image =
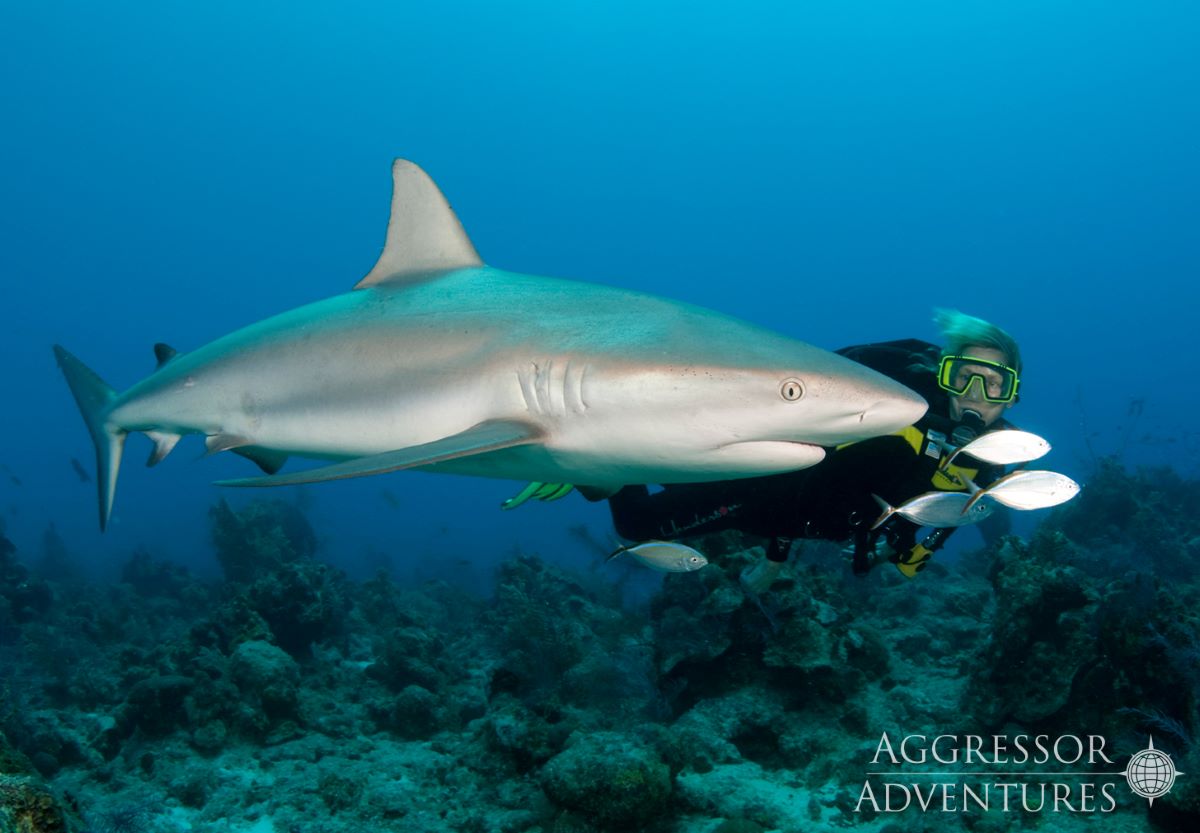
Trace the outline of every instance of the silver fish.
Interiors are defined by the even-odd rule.
[[[1050,443],[1043,438],[1030,432],[1014,429],[1004,429],[986,433],[962,447],[947,462],[947,466],[959,454],[968,454],[979,460],[996,465],[1007,465],[1032,461],[1045,455],[1051,448]]]
[[[608,556],[606,561],[610,561],[623,554],[628,555],[646,567],[662,572],[689,572],[701,569],[709,563],[704,555],[691,547],[674,542],[654,540],[627,547],[621,547]]]
[[[1058,472],[1039,470],[1019,470],[1006,475],[972,496],[964,511],[973,511],[983,497],[989,497],[1011,508],[1022,510],[1031,510],[1051,507],[1066,502],[1078,494],[1080,486],[1070,478]]]
[[[871,528],[875,529],[883,525],[892,515],[896,514],[921,526],[940,528],[964,526],[982,521],[992,514],[994,507],[988,503],[975,502],[973,496],[965,492],[953,492],[931,491],[913,498],[894,508],[878,495],[872,495],[883,510],[883,514],[875,521]]]

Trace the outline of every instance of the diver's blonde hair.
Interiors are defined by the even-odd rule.
[[[1020,374],[1022,370],[1020,351],[1015,339],[1004,330],[982,319],[952,309],[936,308],[934,312],[934,322],[943,335],[943,344],[942,355],[960,355],[965,348],[972,346],[983,346],[998,350],[1004,354],[1008,363]]]

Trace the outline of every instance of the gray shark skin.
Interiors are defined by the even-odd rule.
[[[436,185],[417,165],[397,159],[387,242],[377,265],[352,291],[260,321],[185,354],[158,344],[159,369],[121,394],[57,344],[54,350],[96,445],[101,529],[109,520],[125,436],[144,431],[156,444],[148,465],[161,461],[183,434],[203,434],[210,452],[230,450],[256,461],[268,476],[229,481],[225,485],[284,485],[374,474],[408,468],[488,477],[577,483],[608,490],[635,483],[699,482],[784,472],[813,465],[825,456],[822,448],[893,432],[918,420],[927,403],[906,387],[840,356],[708,309],[602,285],[502,271],[483,263]],[[336,463],[293,473],[275,474],[290,454]]]

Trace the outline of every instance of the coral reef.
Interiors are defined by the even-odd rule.
[[[583,815],[602,828],[644,828],[665,809],[672,787],[670,772],[653,747],[626,733],[593,732],[573,737],[564,750],[550,760],[541,770],[540,783],[550,799],[560,806]]]
[[[1110,460],[1102,465],[1079,499],[1056,511],[1027,544],[1010,537],[996,554],[990,573],[997,605],[989,638],[976,652],[961,711],[983,727],[998,728],[1011,721],[1052,733],[1069,733],[1082,725],[1137,750],[1150,737],[1174,758],[1177,769],[1200,771],[1200,751],[1194,742],[1200,721],[1200,588],[1196,584],[1200,534],[1200,487],[1162,468],[1129,473]],[[1150,807],[1151,817],[1169,829],[1192,829],[1200,820],[1200,788],[1184,780]]]
[[[30,570],[16,559],[16,548],[0,530],[0,646],[15,639],[19,631],[19,625],[30,621],[45,613],[52,603],[51,589],[47,582],[31,574]]]
[[[441,581],[403,588],[385,574],[355,583],[318,560],[317,538],[298,506],[272,501],[212,510],[213,543],[225,580],[204,582],[142,548],[130,556],[114,586],[83,582],[72,569],[40,579],[5,539],[0,546],[0,831],[432,831],[750,833],[850,827],[893,833],[947,827],[975,831],[1083,827],[1094,818],[1083,814],[882,812],[858,795],[870,770],[880,768],[880,735],[1104,735],[1119,793],[1105,829],[1191,831],[1200,812],[1200,595],[1194,563],[1200,536],[1196,485],[1160,471],[1130,473],[1109,464],[1078,499],[1049,515],[1034,535],[931,566],[914,582],[884,570],[854,578],[832,545],[805,544],[769,594],[747,598],[736,577],[762,553],[731,534],[701,544],[715,562],[698,573],[667,575],[646,607],[623,607],[620,583],[601,574],[573,575],[540,558],[520,554],[499,565],[491,597],[478,598]],[[1184,775],[1150,806],[1120,783],[1121,769],[1149,737]]]
[[[314,559],[317,546],[316,536],[299,507],[280,501],[255,501],[236,513],[223,500],[212,509],[212,535],[217,557],[233,590],[243,597],[232,603],[251,609],[269,628],[274,642],[297,657],[306,655],[313,643],[328,639],[340,632],[348,605],[342,575]]]
[[[996,604],[989,639],[981,646],[972,665],[976,669],[964,700],[963,711],[990,729],[1010,720],[1033,725],[1052,717],[1068,704],[1078,676],[1097,662],[1096,641],[1099,617],[1098,594],[1089,587],[1084,575],[1069,563],[1069,542],[1060,532],[1042,531],[1029,546],[1014,537],[1006,539],[995,555],[990,575],[995,591]],[[1025,668],[1031,666],[1056,670],[1053,674],[1030,675]]]
[[[34,778],[26,776],[13,776],[0,774],[0,833],[69,833],[68,818],[52,793]]]

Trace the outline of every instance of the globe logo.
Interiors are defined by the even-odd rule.
[[[1155,749],[1151,737],[1147,748],[1133,755],[1123,773],[1131,790],[1138,795],[1147,799],[1152,806],[1155,797],[1160,797],[1168,793],[1173,785],[1177,775],[1183,774],[1176,771],[1174,764],[1169,755]]]

